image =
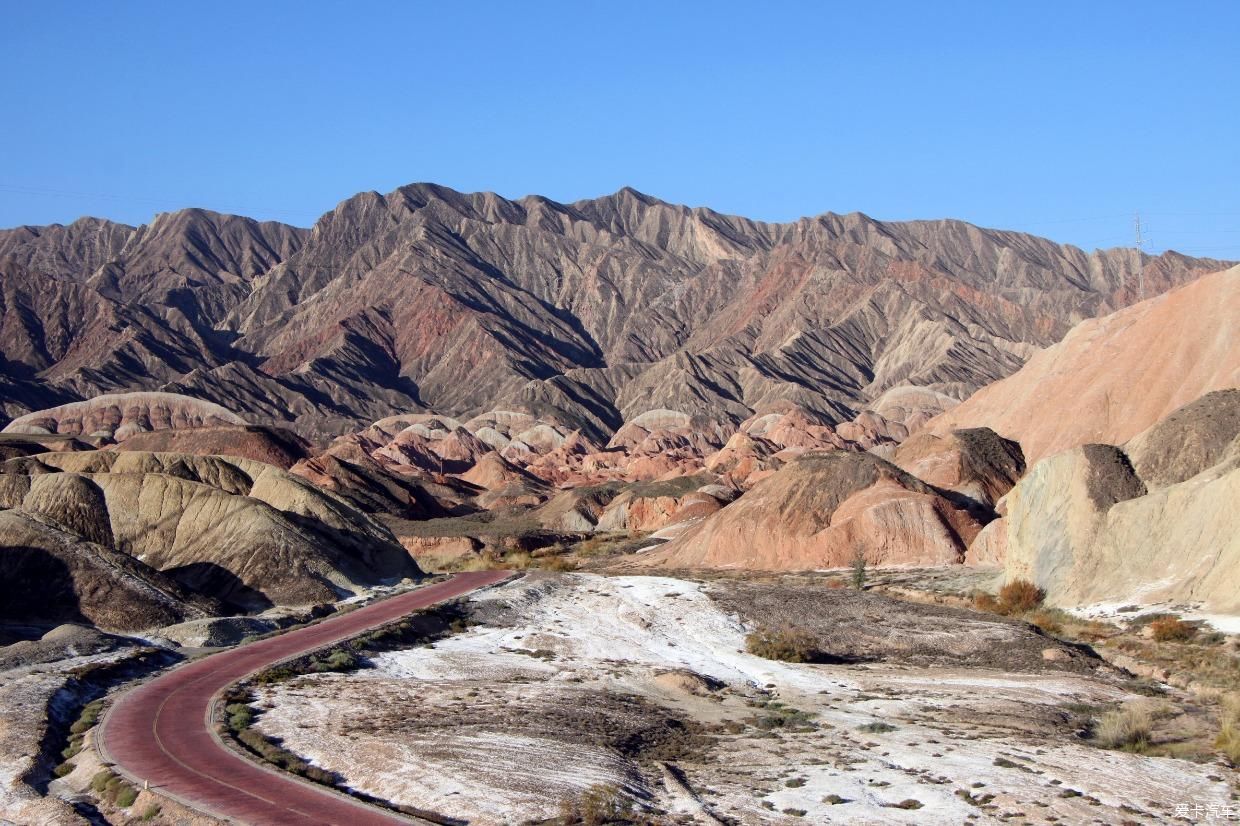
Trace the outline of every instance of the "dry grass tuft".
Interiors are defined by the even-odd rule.
[[[1165,716],[1168,710],[1157,704],[1144,699],[1127,703],[1103,715],[1094,731],[1094,739],[1101,747],[1141,753],[1148,750],[1155,721],[1159,716]]]
[[[1233,766],[1240,766],[1240,694],[1229,694],[1222,698],[1221,707],[1220,732],[1215,742],[1215,746],[1223,753]]]

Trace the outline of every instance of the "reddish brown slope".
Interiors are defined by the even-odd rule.
[[[1102,318],[1084,321],[1072,329],[1062,341],[1035,354],[1020,371],[981,390],[959,406],[931,420],[924,429],[941,433],[964,427],[988,427],[1005,437],[1019,442],[1030,467],[1040,459],[1078,445],[1090,443],[1123,444],[1175,410],[1211,391],[1240,385],[1240,267],[1232,267]]]

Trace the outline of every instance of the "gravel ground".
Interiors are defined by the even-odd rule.
[[[935,606],[902,606],[866,595],[833,595],[824,609],[802,595],[731,590],[672,578],[537,574],[480,595],[471,602],[480,625],[429,646],[375,656],[374,667],[347,675],[313,675],[261,690],[258,728],[369,793],[476,824],[508,824],[556,816],[560,802],[600,783],[615,783],[669,822],[930,824],[987,823],[1168,823],[1179,804],[1226,805],[1236,774],[1222,766],[1100,750],[1079,739],[1083,709],[1133,699],[1126,682],[1091,661],[1047,664],[1040,655],[1047,642],[1020,624],[967,617]],[[801,616],[824,612],[823,628],[844,627],[838,636],[874,658],[859,664],[791,664],[762,659],[744,652],[747,610]],[[887,622],[904,630],[875,638],[866,625]]]

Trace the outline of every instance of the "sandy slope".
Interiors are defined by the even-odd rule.
[[[1231,267],[1112,314],[1080,323],[1060,342],[1037,353],[1017,373],[984,388],[957,407],[931,420],[924,429],[940,433],[959,427],[990,427],[1004,437],[1019,441],[1029,467],[1045,457],[1077,445],[1089,443],[1123,444],[1173,411],[1211,391],[1240,385],[1240,337],[1236,331],[1240,312],[1240,267]]]

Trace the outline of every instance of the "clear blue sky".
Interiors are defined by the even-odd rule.
[[[88,213],[139,224],[158,211],[197,205],[306,225],[348,195],[425,180],[463,189],[576,200],[632,186],[661,198],[769,220],[859,210],[882,219],[956,217],[984,225],[1031,231],[1088,248],[1131,244],[1133,211],[1142,211],[1154,248],[1240,258],[1240,2],[909,2],[905,3],[467,2],[52,2],[6,3],[0,35],[0,226],[63,222]]]

